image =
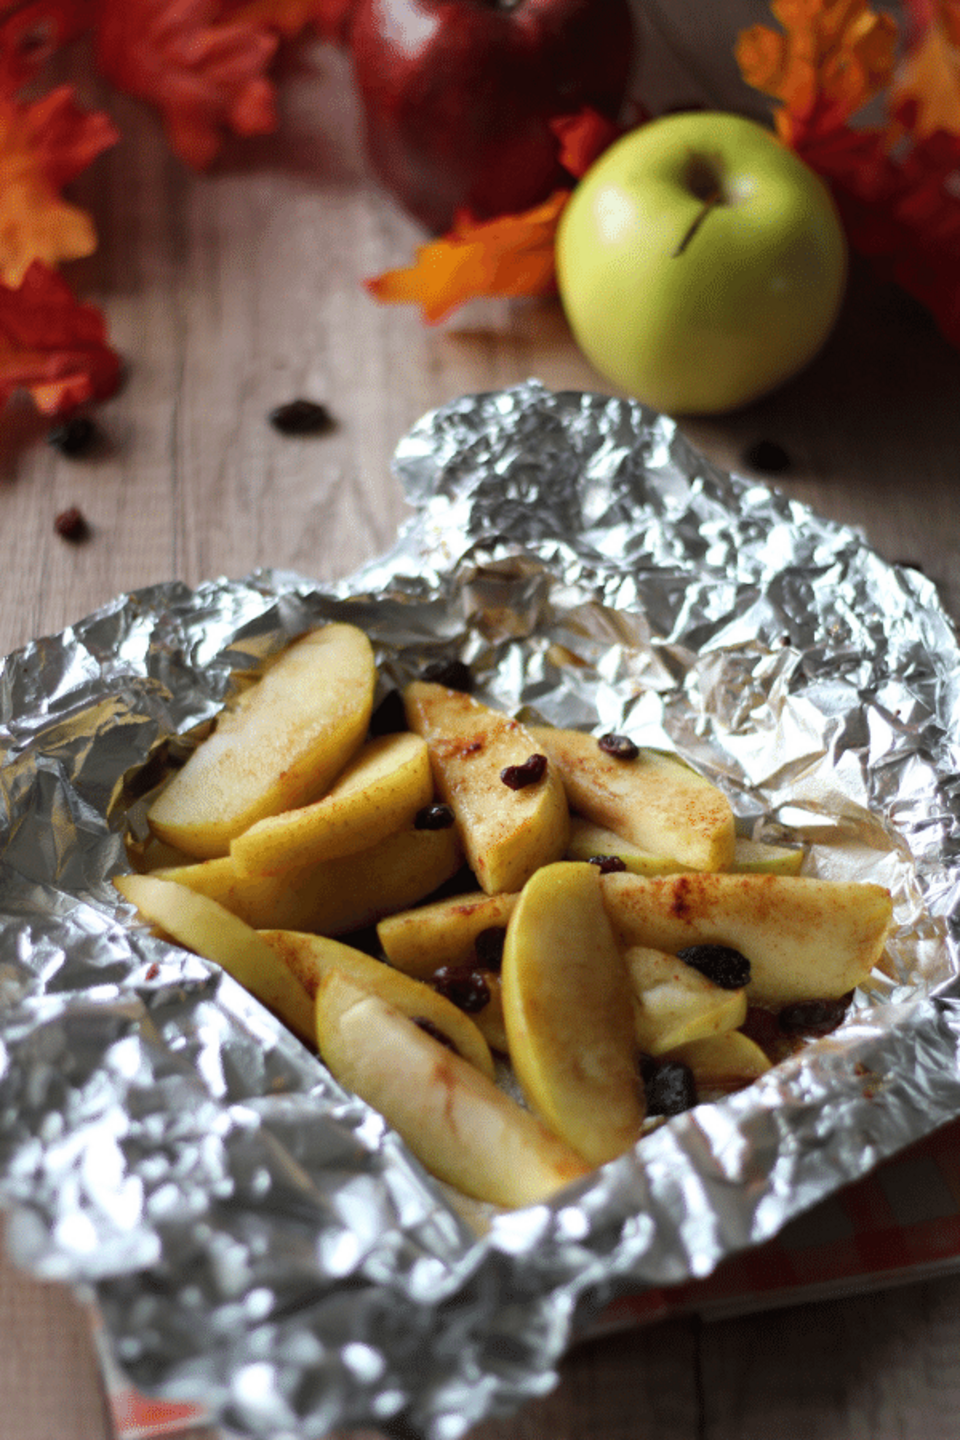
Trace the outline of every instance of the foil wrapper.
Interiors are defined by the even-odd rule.
[[[921,574],[881,562],[855,531],[835,525],[761,484],[721,473],[693,450],[670,421],[632,403],[594,395],[552,394],[533,381],[503,392],[463,398],[424,418],[399,445],[394,465],[414,511],[391,552],[330,588],[276,571],[188,588],[174,582],[122,597],[58,636],[39,640],[6,660],[0,692],[0,1193],[16,1263],[94,1294],[119,1361],[141,1389],[200,1402],[241,1437],[322,1437],[330,1428],[372,1425],[450,1440],[481,1419],[507,1413],[554,1384],[556,1364],[580,1326],[614,1295],[701,1277],[959,1111],[957,968],[960,724],[957,635]],[[684,756],[728,792],[744,834],[799,837],[809,846],[806,873],[887,884],[896,902],[888,972],[858,996],[843,1026],[739,1093],[669,1120],[626,1155],[547,1203],[471,1225],[377,1115],[333,1083],[321,1064],[224,973],[137,927],[109,881],[126,863],[123,832],[142,822],[143,796],[170,754],[193,745],[241,673],[306,628],[333,617],[351,619],[371,633],[386,689],[439,657],[469,660],[483,700],[525,717],[619,731]]]

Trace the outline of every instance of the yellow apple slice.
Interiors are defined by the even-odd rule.
[[[798,846],[784,846],[737,836],[731,868],[734,873],[766,873],[786,875],[798,875],[802,867],[804,858],[804,849]]]
[[[643,1101],[636,1070],[636,1054],[630,985],[625,965],[603,905],[598,867],[585,863],[561,862],[540,869],[525,885],[508,925],[502,968],[504,1018],[512,1065],[527,1100],[555,1132],[594,1165],[623,1153],[637,1140],[644,1116]]]
[[[625,868],[632,873],[651,875],[678,873],[688,868],[671,857],[651,853],[605,827],[578,816],[572,816],[569,840],[565,859],[581,861],[589,861],[601,856],[613,856],[623,861]]]
[[[540,780],[514,789],[502,779],[503,772],[525,764],[538,750],[525,728],[507,716],[483,705],[464,693],[431,683],[418,681],[406,686],[404,701],[409,727],[427,740],[437,789],[456,814],[468,862],[483,890],[489,894],[517,891],[537,868],[561,857],[567,844],[569,819],[565,794],[558,775],[549,764]]]
[[[477,962],[476,940],[485,930],[504,930],[518,898],[518,893],[488,895],[483,892],[472,892],[443,899],[387,916],[377,926],[378,939],[391,963],[408,974],[427,979],[440,967],[446,965],[458,966]]]
[[[213,733],[201,743],[153,803],[147,816],[155,835],[191,855],[204,858],[227,854],[231,840],[263,817],[308,802],[324,792],[361,743],[368,729],[375,683],[375,664],[370,642],[362,631],[349,624],[328,624],[295,640],[219,717]]]
[[[472,1198],[510,1208],[540,1203],[591,1168],[533,1115],[496,1087],[490,1079],[429,1035],[395,1007],[335,969],[322,979],[316,998],[317,1041],[323,1059],[338,1082],[379,1111],[429,1172]]]
[[[474,1022],[485,1038],[490,1049],[504,1055],[508,1054],[509,1044],[505,1026],[502,993],[502,985],[501,976],[497,973],[481,968],[479,972],[486,984],[490,997],[488,1003],[472,1015]]]
[[[530,728],[537,747],[547,754],[562,778],[571,810],[617,833],[648,853],[669,858],[693,869],[714,871],[727,868],[733,859],[735,838],[734,819],[728,800],[717,787],[676,758],[654,750],[641,749],[630,759],[607,753],[593,735],[581,731],[537,726]]]
[[[304,986],[255,931],[215,901],[172,882],[145,875],[130,874],[115,877],[114,884],[121,895],[135,906],[145,920],[160,927],[173,940],[208,960],[216,962],[308,1044],[315,1045],[314,1003]]]
[[[745,989],[724,989],[675,956],[645,946],[630,946],[624,956],[633,991],[635,1031],[639,1049],[656,1057],[681,1044],[742,1026],[746,1017],[747,1002]]]
[[[355,853],[372,845],[393,832],[409,826],[419,810],[433,799],[433,783],[426,743],[421,737],[407,732],[376,737],[365,744],[339,776],[327,794],[311,804],[263,818],[230,842],[230,854],[238,873],[268,875]]]
[[[622,872],[601,876],[604,902],[623,945],[641,944],[673,953],[695,943],[717,943],[734,947],[751,963],[751,979],[746,989],[750,1003],[776,1010],[799,999],[836,999],[864,982],[881,957],[893,914],[890,893],[880,885],[768,874],[688,874],[662,877],[641,877]]]
[[[442,830],[406,830],[395,833],[362,852],[272,876],[239,876],[230,855],[156,873],[215,899],[256,929],[281,929],[315,931],[332,936],[371,925],[393,910],[413,906],[455,875],[462,865],[463,855],[455,827]]]
[[[678,1046],[660,1058],[664,1060],[679,1061],[689,1066],[694,1076],[699,1097],[707,1098],[708,1094],[720,1095],[744,1088],[772,1068],[772,1063],[761,1048],[750,1038],[738,1030],[731,1030],[716,1035],[699,1038]]]
[[[494,1068],[489,1046],[473,1019],[426,983],[412,978],[355,948],[333,939],[309,933],[280,930],[263,930],[258,933],[274,953],[293,973],[311,998],[315,999],[324,975],[337,968],[362,987],[373,991],[408,1016],[431,1024],[450,1041],[459,1055],[493,1079]]]

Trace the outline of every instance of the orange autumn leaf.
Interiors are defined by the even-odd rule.
[[[900,67],[892,93],[895,103],[913,101],[911,114],[914,134],[927,136],[941,128],[960,135],[960,4],[955,0],[928,0],[923,9],[924,19],[917,42],[910,48]]]
[[[88,256],[96,248],[97,238],[93,223],[87,213],[62,199],[57,189],[114,138],[99,116],[85,116],[74,106],[67,87],[27,107],[0,96],[0,281],[16,288],[35,259],[53,267],[63,261]],[[62,155],[57,153],[57,145],[64,146]],[[55,135],[57,144],[51,149],[50,143]]]
[[[16,390],[27,390],[43,415],[64,415],[86,401],[105,399],[116,390],[120,374],[119,356],[107,343],[104,319],[96,307],[78,302],[64,279],[37,262],[28,269],[19,287],[0,286],[0,404],[4,404]]]
[[[425,322],[437,324],[466,302],[477,297],[519,297],[552,293],[555,286],[554,247],[558,219],[571,192],[559,189],[546,201],[528,211],[480,222],[459,215],[450,234],[420,247],[412,267],[394,270],[364,282],[370,293],[384,304],[420,304]]]
[[[96,36],[97,63],[103,75],[121,90],[158,106],[173,150],[187,163],[200,170],[210,165],[219,151],[224,129],[246,136],[268,133],[277,127],[274,88],[265,75],[277,48],[278,36],[260,25],[219,19],[220,10],[215,0],[101,0]]]
[[[840,123],[858,112],[889,83],[896,62],[897,24],[891,16],[873,11],[866,0],[772,0],[771,9],[782,28],[781,32],[760,24],[741,33],[736,44],[735,55],[745,82],[782,102],[776,117],[778,131],[788,142],[813,111],[830,115],[834,123]]]

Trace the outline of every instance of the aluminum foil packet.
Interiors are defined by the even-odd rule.
[[[138,1388],[198,1402],[240,1436],[309,1439],[336,1427],[373,1426],[447,1440],[553,1386],[557,1362],[581,1326],[615,1295],[700,1277],[960,1111],[957,978],[960,728],[958,640],[928,580],[880,560],[854,531],[828,522],[762,484],[721,473],[692,449],[671,421],[632,403],[596,395],[552,394],[534,381],[502,392],[462,398],[425,417],[399,445],[394,465],[414,512],[390,552],[335,586],[276,571],[189,588],[174,582],[122,597],[58,636],[39,640],[6,660],[0,692],[0,1189],[14,1261],[94,1295],[118,1358]],[[482,700],[525,717],[615,731],[684,756],[728,793],[743,833],[806,843],[805,873],[882,882],[896,900],[887,972],[858,996],[843,1025],[741,1092],[670,1119],[630,1152],[547,1203],[472,1225],[373,1111],[337,1087],[318,1060],[221,971],[139,927],[109,881],[127,866],[124,839],[171,756],[194,745],[240,674],[304,629],[331,618],[349,618],[372,635],[385,691],[439,657],[468,660]]]

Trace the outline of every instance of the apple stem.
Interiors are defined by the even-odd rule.
[[[719,186],[703,197],[701,208],[689,226],[686,232],[673,252],[673,257],[677,257],[684,253],[709,213],[719,204],[724,202],[724,195]]]

